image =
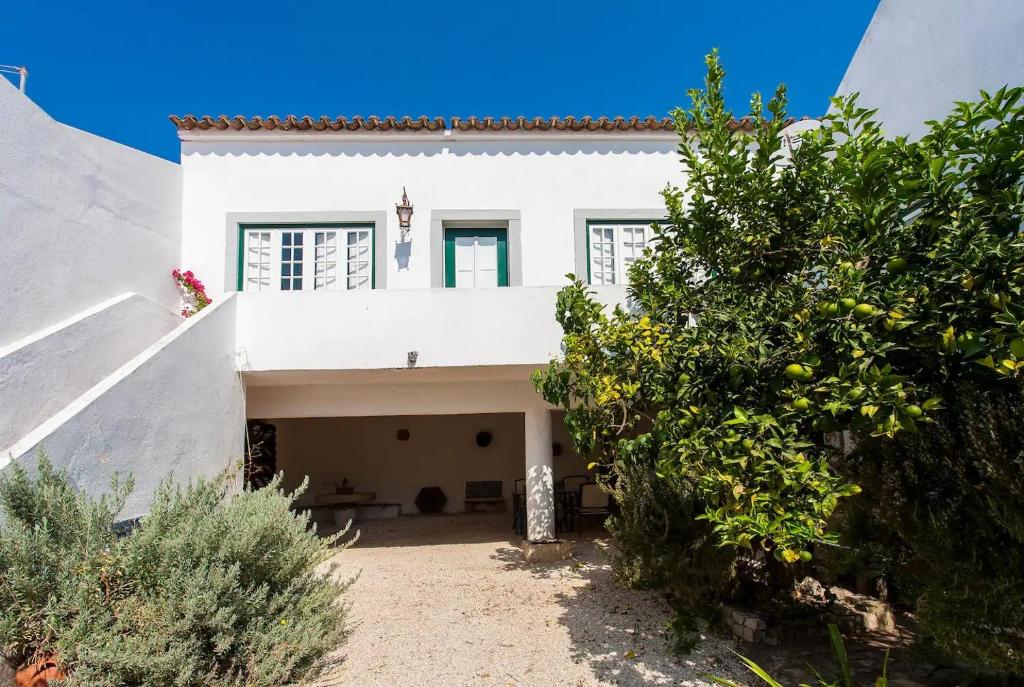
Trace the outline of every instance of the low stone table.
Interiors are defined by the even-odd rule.
[[[376,492],[352,492],[343,494],[333,493],[323,493],[315,495],[315,501],[316,505],[337,505],[341,506],[348,505],[356,505],[371,502],[376,499]]]

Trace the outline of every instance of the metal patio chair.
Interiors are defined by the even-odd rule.
[[[580,501],[580,487],[592,481],[589,475],[576,474],[564,476],[560,481],[561,487],[560,495],[562,508],[562,528],[567,531],[573,531],[575,527],[576,517]]]
[[[591,482],[580,485],[580,501],[577,514],[578,533],[582,534],[582,518],[587,517],[602,517],[602,525],[605,518],[611,514],[610,507],[610,496],[601,489],[599,485]]]
[[[526,523],[526,482],[525,478],[521,478],[514,481],[512,496],[512,525],[515,533],[521,535],[525,535]]]

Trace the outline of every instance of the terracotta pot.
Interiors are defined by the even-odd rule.
[[[58,680],[66,677],[53,657],[40,659],[21,668],[15,674],[15,687],[48,687],[51,680]]]

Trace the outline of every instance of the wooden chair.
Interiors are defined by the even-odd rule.
[[[587,517],[598,517],[605,518],[611,514],[610,507],[610,498],[608,494],[602,491],[599,485],[591,482],[580,485],[580,500],[576,515],[580,535],[582,531],[582,518]]]

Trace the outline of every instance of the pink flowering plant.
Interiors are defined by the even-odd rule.
[[[212,303],[212,299],[206,294],[204,284],[190,271],[182,271],[174,268],[171,273],[181,293],[183,305],[180,315],[186,318],[194,315]]]

